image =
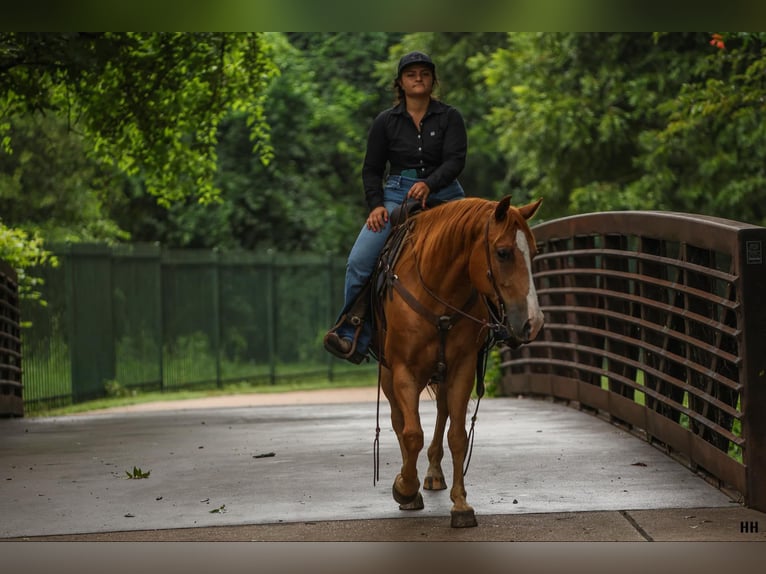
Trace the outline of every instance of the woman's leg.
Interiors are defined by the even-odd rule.
[[[363,226],[358,235],[347,260],[344,290],[344,306],[338,318],[348,311],[374,271],[379,256],[391,231],[390,221],[385,224],[382,230],[375,232]],[[388,177],[384,190],[384,204],[390,216],[391,212],[402,203],[408,190],[412,183],[408,181],[402,182],[403,178],[399,176]],[[367,317],[357,344],[357,352],[366,353],[371,337],[371,318]],[[351,339],[354,335],[355,327],[345,322],[336,330],[341,338]]]
[[[390,223],[386,223],[383,229],[377,232],[371,230],[364,226],[361,230],[347,260],[344,290],[344,305],[341,316],[348,311],[374,271],[378,256],[382,250],[390,231]],[[337,334],[343,338],[353,338],[355,327],[345,322],[337,330]],[[357,350],[365,353],[369,342],[369,333],[364,342],[360,336]]]

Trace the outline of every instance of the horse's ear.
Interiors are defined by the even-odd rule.
[[[536,201],[524,206],[518,209],[525,220],[529,220],[534,216],[542,202],[542,197]]]
[[[508,212],[510,205],[511,197],[512,196],[508,195],[498,202],[495,212],[495,220],[498,222],[504,221],[508,214]]]

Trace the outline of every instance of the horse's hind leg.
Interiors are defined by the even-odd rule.
[[[446,388],[444,388],[444,384],[439,384],[436,391],[437,411],[436,422],[433,437],[427,452],[428,456],[429,466],[426,475],[424,479],[423,488],[427,490],[443,490],[447,488],[446,482],[441,465],[444,453],[443,444],[443,440],[448,417]]]

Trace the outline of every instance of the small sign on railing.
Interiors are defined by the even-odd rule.
[[[762,241],[746,241],[746,264],[763,264],[763,256]]]

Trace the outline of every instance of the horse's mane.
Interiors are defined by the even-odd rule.
[[[491,212],[495,208],[496,202],[478,198],[466,198],[461,200],[451,201],[421,213],[416,219],[412,234],[413,248],[422,258],[427,258],[432,255],[438,255],[447,258],[467,250],[478,234],[483,232]]]

